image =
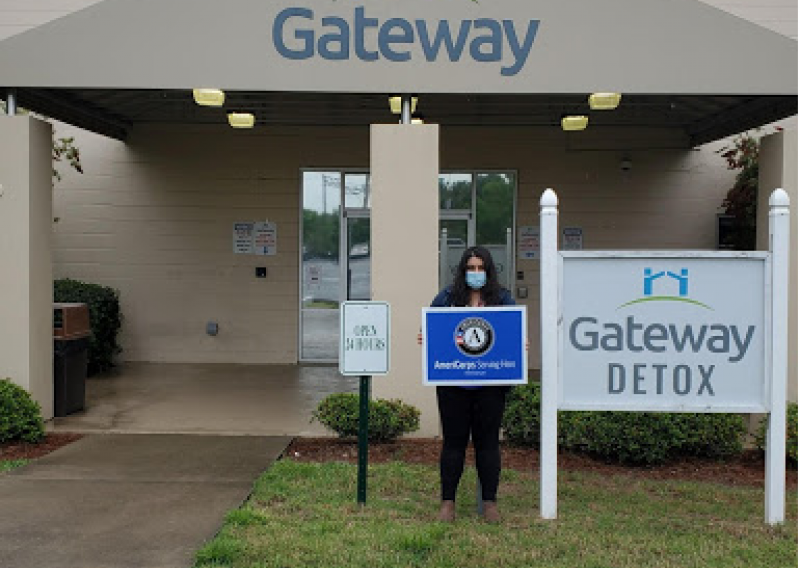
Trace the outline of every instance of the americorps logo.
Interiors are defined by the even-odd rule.
[[[678,273],[667,270],[656,271],[652,268],[648,267],[644,268],[643,285],[643,297],[624,303],[617,308],[617,310],[631,305],[649,302],[681,302],[695,305],[710,310],[714,311],[709,305],[689,297],[689,272],[688,268],[681,268]],[[663,285],[658,289],[665,290],[671,285],[673,289],[677,287],[678,295],[674,295],[654,294],[654,288],[659,284]]]
[[[519,30],[515,21],[486,18],[455,21],[444,20],[432,21],[421,19],[409,20],[395,16],[384,21],[368,15],[365,6],[355,8],[351,19],[328,15],[319,18],[312,9],[300,7],[289,7],[279,12],[273,22],[272,33],[273,47],[282,57],[292,60],[305,60],[317,57],[334,61],[349,61],[354,57],[365,62],[375,62],[384,59],[390,62],[407,62],[417,59],[433,62],[446,58],[455,63],[467,57],[478,63],[499,63],[501,76],[515,76],[524,66],[530,54],[539,26],[539,20],[527,20]]]
[[[491,325],[486,319],[478,317],[470,317],[459,322],[454,332],[454,343],[461,352],[471,357],[477,357],[485,354],[490,351],[494,343],[494,338],[495,334]]]

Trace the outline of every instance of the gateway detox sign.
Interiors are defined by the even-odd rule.
[[[767,255],[759,253],[695,255],[681,258],[649,253],[562,253],[563,317],[559,335],[562,353],[558,408],[570,410],[596,410],[762,412],[767,411],[765,381],[765,271]]]

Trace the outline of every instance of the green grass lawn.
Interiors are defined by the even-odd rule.
[[[28,463],[28,460],[24,460],[14,460],[0,461],[0,473],[1,473],[23,466]]]
[[[493,527],[475,515],[475,469],[468,469],[462,482],[456,524],[450,525],[434,521],[438,506],[438,468],[397,463],[370,466],[367,505],[362,510],[356,503],[356,466],[337,463],[308,464],[283,459],[258,479],[251,497],[240,509],[230,512],[219,535],[198,552],[196,567],[261,568],[272,567],[369,568],[394,567],[483,568],[506,567],[613,568],[700,568],[780,568],[797,566],[797,491],[790,492],[787,499],[787,523],[780,527],[765,526],[762,489],[678,481],[652,481],[585,473],[560,472],[559,482],[559,519],[547,522],[538,518],[538,474],[504,470],[499,499],[504,522]]]

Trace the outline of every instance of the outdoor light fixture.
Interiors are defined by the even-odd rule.
[[[195,102],[199,105],[206,106],[213,106],[218,107],[223,105],[225,100],[225,94],[222,90],[206,88],[197,88],[192,90]]]
[[[592,110],[611,110],[616,109],[620,102],[621,98],[621,93],[594,93],[589,96],[589,105]]]
[[[255,118],[253,114],[249,113],[239,113],[233,112],[228,114],[228,118],[230,126],[237,128],[252,128],[255,122]]]
[[[389,98],[389,103],[392,114],[401,114],[402,110],[402,96],[393,96]],[[416,97],[411,97],[411,113],[413,114],[416,109],[418,98]]]
[[[588,122],[588,116],[584,115],[571,115],[562,117],[561,122],[562,130],[567,131],[578,131],[586,129]]]

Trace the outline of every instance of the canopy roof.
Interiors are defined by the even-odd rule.
[[[254,111],[259,124],[365,124],[390,121],[386,94],[418,93],[426,120],[442,124],[557,125],[563,113],[588,112],[587,94],[598,91],[622,92],[624,101],[618,110],[592,113],[591,126],[666,126],[684,129],[688,145],[696,145],[797,113],[797,42],[693,0],[479,0],[360,0],[107,0],[0,42],[0,88],[17,88],[20,105],[64,121],[123,140],[132,125],[143,122],[201,123],[225,121],[223,111],[196,107],[191,98],[192,87],[220,87],[228,93],[225,110]]]

